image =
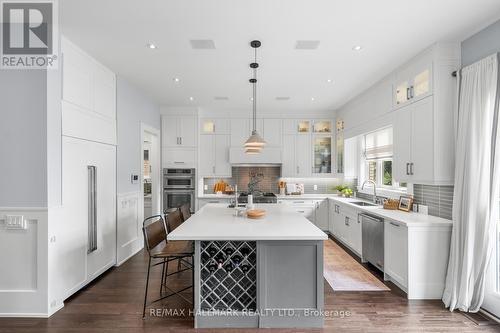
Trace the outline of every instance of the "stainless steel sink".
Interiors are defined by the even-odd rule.
[[[358,201],[360,202],[349,202],[352,204],[360,206],[377,206],[377,205],[370,203],[364,202]]]

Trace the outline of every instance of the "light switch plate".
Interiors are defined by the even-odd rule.
[[[6,229],[17,230],[25,230],[27,229],[27,225],[26,221],[22,215],[6,215],[5,223]]]
[[[131,177],[131,182],[132,184],[136,184],[139,183],[139,175],[135,174],[132,174]]]
[[[319,186],[315,185],[313,187],[315,192],[316,190],[317,192],[318,187]]]

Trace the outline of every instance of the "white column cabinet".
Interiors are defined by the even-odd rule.
[[[283,161],[282,166],[282,177],[294,177],[296,174],[296,162],[295,164],[296,158],[295,156],[296,152],[296,147],[295,143],[296,139],[296,134],[286,134],[283,139],[282,154]]]

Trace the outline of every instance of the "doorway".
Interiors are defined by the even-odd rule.
[[[160,155],[160,149],[159,145],[160,141],[160,131],[145,124],[141,123],[141,162],[142,160],[141,169],[142,171],[140,177],[142,196],[142,220],[150,216],[160,214],[161,212],[161,178]]]

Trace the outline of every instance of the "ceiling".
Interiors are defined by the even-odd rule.
[[[252,74],[248,66],[254,54],[248,43],[257,38],[263,43],[258,53],[259,70],[258,97],[258,112],[285,112],[305,114],[336,109],[420,51],[439,40],[462,40],[500,17],[500,0],[342,0],[176,0],[60,0],[62,33],[113,70],[120,76],[134,83],[160,104],[168,106],[196,106],[208,109],[250,113],[251,86],[248,80]],[[190,42],[193,38],[214,40],[215,49],[193,49]],[[321,41],[316,50],[295,50],[297,40]],[[158,48],[149,49],[147,43],[154,43]],[[359,52],[352,49],[355,45],[363,46]],[[276,101],[276,97],[290,98]]]

